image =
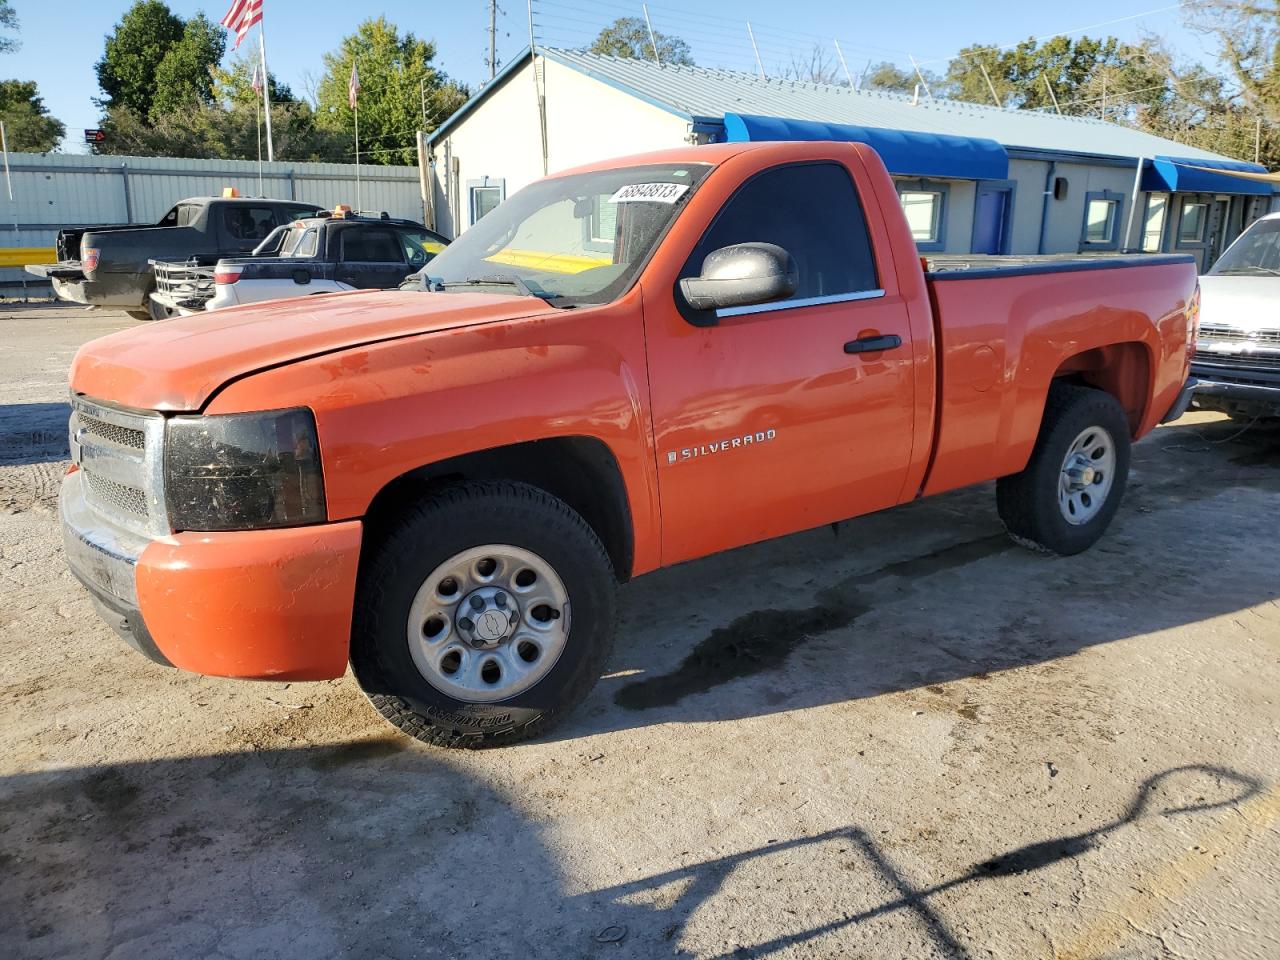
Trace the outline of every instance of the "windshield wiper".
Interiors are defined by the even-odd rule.
[[[550,304],[554,299],[559,299],[560,295],[550,293],[535,287],[519,276],[511,275],[496,275],[469,278],[461,281],[437,282],[433,289],[440,290],[459,287],[496,285],[514,287],[524,295],[536,297]]]
[[[1267,275],[1280,276],[1280,270],[1265,267],[1258,265],[1242,265],[1238,267],[1228,268],[1221,271],[1216,275],[1244,275],[1253,271],[1257,271]]]

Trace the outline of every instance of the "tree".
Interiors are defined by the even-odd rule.
[[[902,69],[886,61],[873,66],[868,69],[863,87],[872,89],[911,94],[921,82],[915,71]],[[922,72],[931,91],[937,93],[942,80],[935,74],[927,70]]]
[[[624,58],[652,60],[654,52],[647,22],[641,17],[621,17],[603,29],[588,49],[590,53]],[[655,31],[653,36],[661,63],[690,66],[695,65],[689,45],[681,38]]]
[[[360,82],[359,104],[361,160],[387,164],[416,164],[415,129],[432,130],[466,101],[469,92],[432,64],[436,54],[436,45],[407,32],[401,35],[396,27],[381,16],[361,22],[355,34],[345,37],[337,49],[323,56],[325,72],[317,88],[317,127],[334,135],[348,145],[339,159],[349,162],[354,158],[353,130],[354,118],[348,99],[348,85],[353,62],[357,65]],[[426,118],[424,125],[422,102],[425,93]]]
[[[210,71],[220,63],[226,48],[226,33],[220,25],[215,25],[201,13],[185,22],[181,39],[171,46],[160,61],[155,74],[155,91],[151,105],[151,113],[173,110],[213,101],[213,78]]]
[[[16,12],[8,0],[0,0],[0,30],[17,32],[18,22]],[[9,53],[17,49],[21,42],[14,37],[0,36],[0,53]]]
[[[1160,86],[1162,79],[1147,69],[1140,49],[1112,38],[1098,39],[1085,36],[1074,39],[1059,35],[1041,43],[1031,38],[1007,49],[980,44],[964,48],[949,64],[946,77],[948,95],[956,99],[991,104],[993,88],[1001,106],[1028,109],[1054,109],[1054,98],[1064,113],[1076,115],[1099,114],[1102,102],[1102,93],[1094,90],[1106,79],[1119,99],[1142,87]]]
[[[184,38],[184,22],[172,13],[163,0],[137,0],[107,38],[103,57],[95,66],[99,85],[105,96],[97,102],[106,109],[124,107],[142,116],[149,115],[156,93],[158,68],[171,48]]]
[[[8,145],[11,150],[27,152],[49,152],[55,149],[65,134],[65,127],[63,123],[50,116],[40,96],[35,81],[3,80],[0,84],[0,118],[5,124]]]
[[[782,78],[791,80],[832,85],[848,86],[848,81],[840,67],[822,45],[815,43],[806,57],[792,54],[790,63],[782,68]]]

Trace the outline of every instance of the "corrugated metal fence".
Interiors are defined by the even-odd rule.
[[[259,164],[251,161],[13,153],[9,158],[14,199],[11,203],[0,183],[0,282],[11,294],[25,277],[37,286],[40,280],[21,271],[23,262],[49,262],[57,231],[63,227],[107,223],[156,223],[176,202],[187,197],[219,195],[225,187],[236,187],[242,195],[301,200],[329,208],[339,203],[356,204],[356,167],[352,164],[275,162],[262,164],[262,178],[259,184]],[[424,217],[417,168],[362,165],[361,209],[419,220]]]

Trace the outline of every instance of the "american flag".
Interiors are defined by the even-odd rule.
[[[238,47],[253,26],[261,22],[263,18],[263,0],[233,0],[232,5],[220,23],[237,35],[233,48]]]
[[[354,110],[357,104],[357,98],[360,88],[360,84],[356,65],[353,60],[352,70],[349,81],[348,92],[349,106]]]
[[[255,63],[251,83],[251,88],[256,94],[261,94],[264,86],[261,73],[261,63]]]

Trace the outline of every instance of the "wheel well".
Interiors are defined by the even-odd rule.
[[[1146,348],[1140,342],[1124,342],[1088,350],[1069,358],[1062,363],[1054,375],[1054,381],[1065,381],[1102,390],[1114,396],[1124,409],[1132,434],[1136,434],[1143,419],[1149,398],[1150,364]]]
[[[630,578],[633,555],[633,529],[625,485],[618,465],[610,449],[598,439],[577,436],[543,439],[471,453],[417,468],[388,483],[373,499],[364,517],[368,537],[383,537],[405,503],[421,499],[440,486],[467,480],[501,479],[529,483],[562,500],[582,516],[601,539],[620,582]]]

